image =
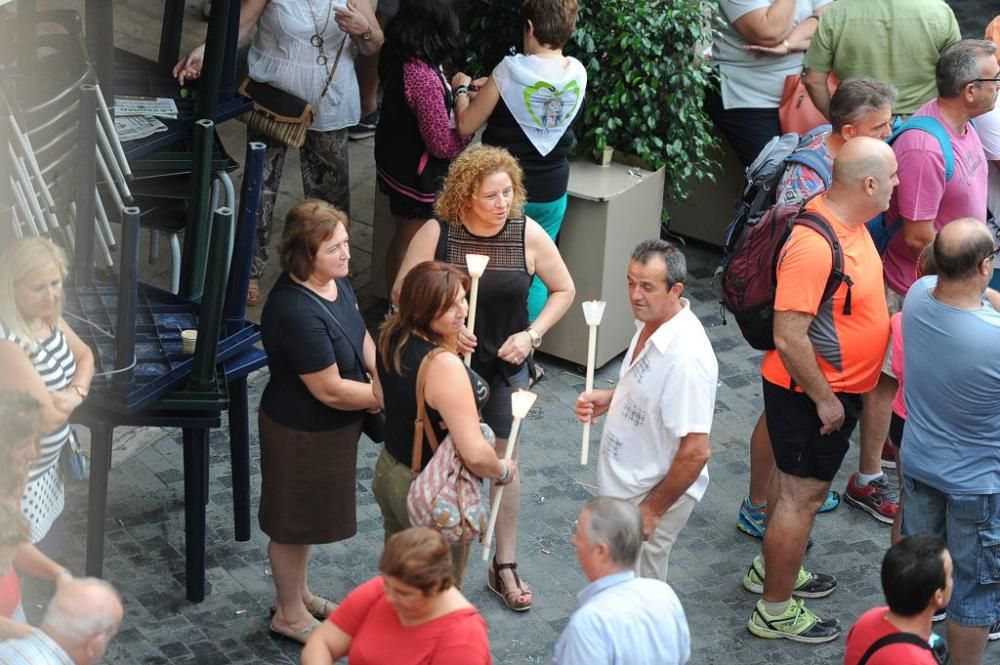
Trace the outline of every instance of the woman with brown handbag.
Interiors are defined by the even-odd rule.
[[[353,64],[356,53],[375,54],[385,40],[370,3],[365,0],[241,0],[239,38],[243,40],[257,27],[247,55],[250,90],[261,90],[261,94],[249,93],[259,104],[299,108],[312,107],[312,120],[300,149],[302,177],[305,198],[320,198],[349,214],[350,204],[347,143],[347,131],[360,120],[359,92]],[[262,196],[257,226],[257,246],[252,268],[247,303],[252,306],[259,304],[261,279],[269,254],[274,208],[288,145],[274,132],[269,135],[250,129],[248,140],[264,142],[267,146]],[[173,74],[181,85],[200,75],[204,53],[204,43],[194,49],[174,67]]]
[[[410,270],[401,287],[398,310],[384,323],[379,336],[377,366],[386,418],[386,445],[376,463],[372,489],[383,515],[386,538],[410,526],[406,500],[412,479],[413,437],[417,412],[417,374],[425,357],[436,352],[425,369],[424,397],[427,417],[439,441],[450,435],[466,467],[479,478],[491,478],[502,484],[509,483],[517,474],[516,462],[502,460],[484,437],[480,424],[479,409],[489,400],[489,386],[475,371],[465,366],[457,353],[457,337],[464,325],[468,307],[465,296],[469,285],[469,277],[456,268],[441,262],[426,261]],[[457,545],[452,551],[456,585],[460,587],[467,557],[467,547]],[[423,468],[435,452],[425,440],[421,458]]]

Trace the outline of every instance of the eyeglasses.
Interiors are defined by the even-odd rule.
[[[992,78],[978,78],[968,81],[965,85],[976,83],[992,83],[996,86],[1000,87],[1000,74],[996,77]]]
[[[1000,245],[997,245],[983,260],[993,261],[1000,253]]]

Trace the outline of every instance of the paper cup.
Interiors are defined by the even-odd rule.
[[[188,329],[181,331],[182,345],[182,350],[184,354],[194,354],[197,340],[197,330]]]

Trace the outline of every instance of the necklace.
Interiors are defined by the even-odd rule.
[[[333,4],[332,0],[328,4],[328,10],[321,30],[319,27],[318,22],[311,0],[309,0],[308,4],[310,12],[316,32],[310,37],[310,44],[318,49],[319,53],[316,58],[317,64],[325,66],[328,60],[324,47],[324,40],[323,36],[327,29],[332,12]]]

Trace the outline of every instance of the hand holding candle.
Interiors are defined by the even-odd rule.
[[[582,305],[586,322],[589,328],[587,365],[585,391],[589,393],[593,390],[596,351],[597,329],[601,322],[605,308],[606,301],[584,301]],[[581,450],[581,465],[587,465],[589,453],[589,444],[591,423],[588,419],[583,428]]]
[[[526,390],[520,389],[511,394],[511,399],[513,419],[511,430],[503,460],[511,460],[516,447],[520,424],[529,411],[537,398],[536,394]],[[489,561],[490,549],[504,489],[501,485],[497,491],[496,497],[491,508],[491,513],[483,541],[483,548],[482,561]]]
[[[467,268],[471,278],[471,282],[469,302],[469,310],[467,327],[471,332],[475,333],[475,323],[478,295],[479,279],[483,274],[489,261],[489,256],[474,254],[466,254],[466,260]],[[471,352],[465,355],[465,362],[466,366],[471,366]]]

